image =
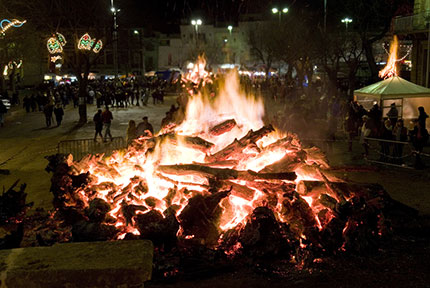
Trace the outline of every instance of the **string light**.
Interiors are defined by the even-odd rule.
[[[26,23],[26,20],[22,21],[15,19],[14,19],[11,21],[7,19],[3,19],[0,23],[0,29],[1,27],[0,33],[3,34],[9,29],[12,27],[18,28],[22,26],[22,25]],[[5,25],[3,24],[8,23]]]
[[[407,49],[406,54],[402,57],[398,59],[396,59],[396,62],[400,62],[407,58],[410,54],[412,51],[413,45],[399,45],[401,48],[406,47],[407,47]],[[382,45],[382,46],[386,53],[386,54],[390,55],[390,53],[385,46],[384,42]]]

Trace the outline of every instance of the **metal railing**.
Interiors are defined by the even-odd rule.
[[[93,139],[81,139],[60,141],[57,146],[57,153],[66,154],[72,154],[74,159],[78,160],[89,154],[98,154],[103,153],[109,156],[113,151],[125,148],[126,146],[125,142],[123,137],[113,137],[112,141],[102,142],[100,140],[96,141]]]
[[[366,137],[364,144],[368,147],[367,152],[366,161],[372,163],[394,166],[405,168],[411,168],[429,167],[430,163],[430,159],[426,153],[418,152],[411,142],[397,141]]]

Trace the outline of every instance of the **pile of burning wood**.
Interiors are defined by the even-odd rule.
[[[54,204],[65,225],[70,225],[73,241],[88,241],[144,238],[152,240],[157,247],[168,249],[180,244],[201,245],[222,251],[229,256],[244,253],[258,257],[273,255],[296,255],[297,251],[308,250],[330,253],[342,250],[359,251],[373,247],[383,235],[386,228],[383,211],[389,197],[381,186],[348,183],[331,175],[329,166],[323,153],[317,148],[304,148],[295,135],[279,133],[272,126],[263,124],[264,107],[260,99],[241,94],[237,79],[234,75],[226,79],[225,86],[215,98],[202,95],[192,96],[188,102],[184,121],[176,125],[171,125],[154,137],[137,139],[128,149],[114,153],[111,157],[105,158],[101,155],[91,155],[79,161],[73,161],[72,156],[58,155],[49,158],[50,162],[48,170],[53,171],[51,191],[54,195]]]

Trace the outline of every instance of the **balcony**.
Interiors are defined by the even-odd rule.
[[[423,12],[421,13],[407,16],[403,16],[395,17],[393,20],[393,29],[394,33],[411,33],[423,31],[427,29],[426,23],[430,20],[430,12]]]

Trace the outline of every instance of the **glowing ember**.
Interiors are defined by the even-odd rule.
[[[397,69],[396,64],[398,60],[397,60],[398,40],[396,35],[395,34],[392,43],[391,41],[390,48],[390,52],[387,64],[384,68],[384,69],[379,72],[379,77],[386,79],[398,75],[397,73]]]

